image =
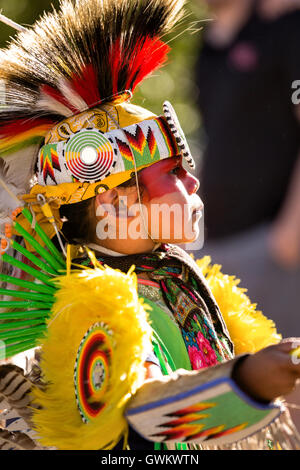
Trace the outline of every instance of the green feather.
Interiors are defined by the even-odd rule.
[[[28,251],[27,249],[15,241],[12,241],[11,244],[12,248],[13,248],[24,256],[29,260],[36,266],[40,268],[43,271],[52,275],[56,276],[58,275],[58,271],[53,269],[47,264]]]
[[[0,287],[0,294],[9,296],[15,298],[20,298],[28,300],[43,301],[52,303],[55,301],[54,300],[53,296],[46,294],[28,292],[20,290],[15,290],[1,289]],[[0,305],[1,307],[1,303],[0,301]]]
[[[29,301],[24,300],[26,301],[0,301],[0,308],[18,308],[39,309],[43,309],[47,308],[51,309],[53,303],[40,302],[36,302],[28,300]]]
[[[28,326],[41,325],[45,325],[45,319],[43,318],[36,318],[38,319],[33,319],[21,321],[17,321],[6,323],[1,323],[0,326],[0,330],[12,330],[12,328],[17,328],[25,326],[28,327]],[[22,330],[18,330],[16,331],[20,331]]]
[[[3,341],[15,338],[20,341],[25,338],[25,339],[29,336],[39,336],[39,334],[47,328],[45,324],[42,324],[38,326],[34,326],[30,328],[29,327],[25,328],[8,331],[0,332],[0,339]]]
[[[16,222],[15,221],[14,228],[26,241],[30,243],[30,244],[42,258],[48,262],[51,267],[57,271],[61,271],[65,268],[44,248],[35,240],[33,236],[28,233],[18,222]]]
[[[34,277],[42,282],[46,284],[49,284],[53,286],[53,283],[51,283],[51,277],[35,269],[16,259],[6,253],[5,252],[2,256],[2,260],[7,263],[18,268]]]
[[[8,283],[14,285],[29,289],[29,290],[52,295],[56,292],[56,288],[48,286],[29,281],[24,281],[26,280],[16,278],[5,274],[0,273],[0,281]]]
[[[30,338],[12,345],[10,345],[6,347],[1,348],[1,345],[0,347],[0,357],[5,356],[5,358],[9,358],[15,355],[16,354],[20,353],[37,346],[37,339],[35,336],[34,338]],[[2,350],[3,352],[2,354],[1,352]]]
[[[35,222],[35,230],[37,234],[42,240],[48,248],[49,250],[57,261],[58,261],[62,268],[66,269],[66,263],[62,255],[57,249],[51,240],[43,230],[37,222]],[[30,211],[26,208],[24,208],[22,212],[22,213],[27,220],[32,224],[33,218],[33,217]]]
[[[25,311],[20,311],[6,312],[0,313],[0,322],[3,320],[8,320],[36,318],[45,318],[49,316],[51,312],[49,311],[51,310],[27,310],[29,311],[23,310]]]

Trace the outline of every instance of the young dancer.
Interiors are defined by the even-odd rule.
[[[221,312],[199,267],[177,244],[195,241],[199,234],[198,223],[204,205],[197,195],[199,182],[183,165],[194,167],[194,162],[172,106],[165,101],[161,117],[128,102],[135,88],[147,75],[164,63],[169,49],[163,38],[181,16],[182,2],[173,0],[104,0],[63,0],[60,11],[45,15],[33,28],[22,33],[1,55],[0,78],[5,81],[5,105],[0,112],[3,219],[6,223],[2,240],[3,284],[1,349],[7,359],[39,345],[40,361],[23,371],[8,363],[0,367],[0,394],[4,424],[0,436],[2,448],[33,448],[40,445],[62,449],[110,449],[129,444],[130,448],[163,448],[169,445],[186,448],[264,448],[277,445],[298,449],[297,435],[282,404],[273,401],[291,390],[300,374],[298,359],[290,354],[300,342],[294,338],[269,346],[254,354],[234,357],[234,346]]]

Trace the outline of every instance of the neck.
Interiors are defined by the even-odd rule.
[[[253,0],[229,0],[225,2],[217,2],[212,9],[215,19],[212,23],[208,31],[207,36],[208,41],[217,46],[223,47],[229,44],[234,38],[248,19],[253,5]]]
[[[124,254],[104,247],[100,245],[94,243],[90,243],[89,242],[88,247],[97,252],[110,256],[118,257],[122,256],[126,256]]]
[[[145,253],[154,251],[162,244],[158,243],[155,243],[151,240],[137,240],[133,241],[129,240],[101,240],[97,239],[94,243],[89,244],[89,247],[104,254],[115,256],[123,256],[137,254]]]

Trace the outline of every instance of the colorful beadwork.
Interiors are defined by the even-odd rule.
[[[59,141],[55,143],[49,143],[40,148],[39,161],[38,184],[51,186],[66,183],[80,182],[92,184],[107,181],[107,177],[121,175],[120,183],[124,182],[124,172],[131,170],[144,168],[146,166],[164,159],[180,155],[181,151],[164,115],[160,117],[146,120],[140,123],[117,129],[104,133],[98,129],[88,127],[75,132],[64,141]],[[114,179],[114,186],[118,182]],[[129,178],[131,173],[127,173]]]
[[[169,126],[174,136],[183,156],[186,160],[191,169],[195,169],[195,163],[190,150],[186,139],[174,109],[172,105],[166,100],[163,105],[164,114],[167,120]]]
[[[113,166],[116,162],[114,155],[114,150],[111,143],[105,135],[100,131],[96,129],[82,129],[68,139],[68,140],[64,146],[64,151],[65,160],[69,170],[76,179],[83,182],[91,182],[100,181],[109,175]]]
[[[92,419],[98,416],[105,405],[101,400],[107,389],[109,381],[109,371],[112,359],[113,350],[112,341],[112,333],[107,326],[101,323],[95,323],[87,332],[81,342],[79,347],[75,365],[74,373],[75,391],[77,404],[83,421],[87,423]]]
[[[218,364],[224,361],[232,358],[232,355],[227,337],[223,333],[218,322],[212,320],[209,314],[192,271],[174,259],[169,258],[167,254],[158,251],[154,253],[141,255],[134,262],[136,272],[147,272],[151,281],[159,284],[162,297],[166,306],[170,311],[173,317],[180,329],[190,361],[193,370],[197,370]],[[166,264],[158,267],[159,258],[165,257]],[[108,263],[108,260],[104,261],[100,256],[97,258],[100,263]],[[143,289],[144,295],[157,300]],[[157,290],[149,285],[148,285],[147,290]]]
[[[155,442],[174,442],[220,445],[229,444],[241,440],[262,429],[280,415],[281,409],[279,405],[257,403],[242,392],[229,377],[218,377],[209,370],[208,376],[204,370],[207,379],[201,383],[200,374],[193,385],[190,378],[184,385],[185,378],[182,379],[180,392],[175,388],[167,386],[162,394],[144,403],[140,401],[138,406],[127,409],[127,416],[131,425],[146,438]]]
[[[41,151],[39,156],[40,172],[43,178],[44,184],[47,184],[47,180],[48,176],[56,185],[55,170],[61,172],[61,167],[60,167],[58,155],[56,149],[49,145],[43,147]]]

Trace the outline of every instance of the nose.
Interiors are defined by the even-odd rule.
[[[199,180],[195,176],[188,172],[187,172],[184,183],[187,191],[189,194],[193,194],[197,192],[200,186],[200,184]]]

